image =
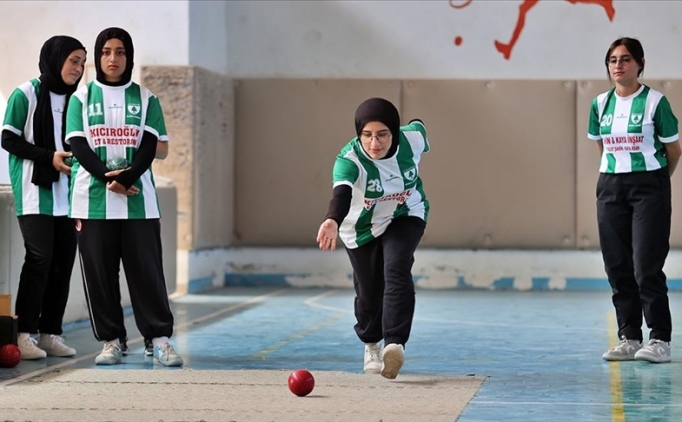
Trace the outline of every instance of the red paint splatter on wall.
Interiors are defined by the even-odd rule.
[[[517,42],[525,25],[526,17],[527,13],[541,0],[524,0],[519,7],[519,12],[514,30],[511,38],[509,42],[505,43],[495,40],[494,44],[497,50],[503,55],[505,59],[509,60],[513,49]],[[590,4],[597,5],[603,8],[607,15],[609,21],[613,21],[615,14],[615,9],[613,5],[613,0],[565,0],[572,4]],[[457,0],[449,0],[450,7],[457,9],[462,9],[470,5],[473,0],[455,1]],[[456,36],[453,43],[458,46],[461,45],[463,40],[461,36]]]

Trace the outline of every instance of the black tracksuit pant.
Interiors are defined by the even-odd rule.
[[[422,219],[415,217],[399,217],[393,221],[382,235],[368,243],[353,249],[346,248],[353,269],[354,287],[356,295],[355,299],[356,333],[363,343],[375,343],[383,339],[385,344],[395,343],[405,345],[409,339],[415,307],[415,289],[411,272],[414,261],[414,253],[423,235],[426,224]]]
[[[119,268],[122,261],[126,277],[136,324],[141,334],[147,339],[172,336],[174,319],[170,307],[163,269],[159,219],[95,220],[77,220],[78,242],[82,265],[85,293],[95,338],[100,341],[110,341],[126,337],[123,312],[120,301]]]
[[[616,313],[619,339],[622,335],[629,339],[643,340],[642,327],[642,313],[650,331],[649,338],[670,342],[672,327],[667,285],[663,267],[670,249],[669,240],[671,225],[671,183],[667,167],[655,171],[618,174],[600,174],[597,186],[597,208],[600,243],[606,271],[613,293],[612,298]]]
[[[69,295],[70,283],[77,246],[73,220],[66,217],[58,217],[43,215],[24,215],[17,218],[23,238],[26,252],[20,276],[15,306],[15,311],[18,317],[18,331],[24,333],[37,333],[61,335],[63,318]]]

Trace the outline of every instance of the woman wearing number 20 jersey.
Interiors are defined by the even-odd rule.
[[[605,65],[609,79],[616,86],[593,100],[590,115],[588,137],[596,143],[601,159],[597,189],[597,217],[601,250],[608,279],[612,289],[612,299],[617,318],[619,343],[604,353],[602,358],[609,361],[638,360],[658,363],[671,361],[670,346],[672,325],[664,266],[669,250],[669,239],[671,227],[671,177],[682,153],[679,142],[678,122],[666,97],[660,92],[639,82],[645,63],[643,48],[638,40],[626,37],[615,40],[606,52]],[[643,346],[642,315],[650,330],[648,343]]]

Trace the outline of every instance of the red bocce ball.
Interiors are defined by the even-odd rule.
[[[21,359],[21,354],[20,349],[15,345],[11,344],[7,344],[0,347],[0,367],[6,368],[10,368],[14,367],[18,365]]]
[[[308,395],[313,390],[315,382],[313,375],[309,371],[302,369],[300,369],[295,371],[289,376],[288,381],[288,385],[291,392],[296,395],[302,397]]]

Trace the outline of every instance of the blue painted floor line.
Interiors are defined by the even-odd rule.
[[[417,291],[417,305],[411,338],[406,347],[406,361],[401,374],[466,375],[486,376],[485,382],[458,420],[462,422],[489,421],[682,421],[682,389],[676,388],[682,378],[682,337],[673,332],[673,363],[656,365],[640,362],[608,363],[600,357],[614,339],[612,306],[609,292],[491,291],[421,290]],[[190,294],[173,299],[176,332],[171,340],[185,360],[185,368],[196,370],[228,369],[289,369],[306,368],[312,371],[332,370],[359,373],[362,369],[363,347],[354,333],[353,290],[285,288],[271,287],[227,288],[202,294]],[[0,369],[0,388],[58,368],[92,368],[101,345],[94,341],[90,327],[65,332],[65,340],[80,351],[75,359],[48,358],[42,361],[24,361],[14,369]],[[116,369],[173,370],[156,365],[142,355],[142,341],[130,315],[126,319],[132,351]],[[672,292],[670,296],[674,327],[682,321],[682,293]]]

